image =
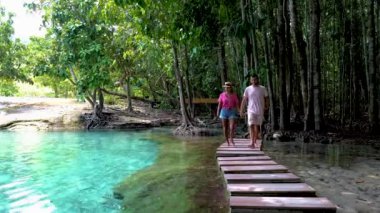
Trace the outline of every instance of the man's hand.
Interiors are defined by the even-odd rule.
[[[264,110],[267,111],[269,110],[269,104],[270,106],[269,102],[269,98],[267,97],[265,97]]]

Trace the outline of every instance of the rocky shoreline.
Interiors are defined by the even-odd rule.
[[[16,98],[0,97],[0,130],[34,130],[38,131],[59,130],[74,130],[85,129],[85,120],[92,112],[91,108],[88,104],[79,102],[73,99],[41,98]],[[141,129],[165,126],[174,126],[179,125],[180,120],[180,116],[176,111],[167,112],[163,110],[155,109],[142,102],[134,102],[134,112],[128,112],[121,107],[108,107],[104,112],[109,118],[100,129]]]

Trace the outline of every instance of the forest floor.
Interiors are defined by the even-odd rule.
[[[370,139],[366,142],[360,144],[375,150],[370,156],[359,156],[350,160],[350,167],[333,166],[317,161],[306,161],[298,156],[286,151],[281,154],[275,153],[276,157],[276,161],[287,166],[317,190],[320,196],[325,196],[339,206],[339,213],[380,212],[380,142],[377,140]],[[92,112],[90,106],[86,103],[80,103],[73,99],[39,98],[20,98],[0,97],[0,129],[21,130],[37,130],[68,129],[72,128],[81,129],[85,128],[81,119],[81,115]],[[105,111],[118,117],[107,128],[131,128],[152,127],[164,125],[179,125],[180,117],[180,112],[173,110],[167,110],[154,109],[147,103],[137,101],[133,102],[134,112],[127,112],[124,106],[108,106]],[[356,142],[352,143],[351,153],[355,153],[357,142],[364,139],[354,138],[346,138],[335,143],[343,143],[351,140]]]

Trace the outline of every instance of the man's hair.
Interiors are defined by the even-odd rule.
[[[252,78],[256,78],[259,79],[258,75],[256,74],[252,74],[251,76]]]

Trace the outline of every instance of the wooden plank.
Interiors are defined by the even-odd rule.
[[[217,148],[217,151],[250,151],[254,150],[259,151],[259,148],[253,148],[255,149],[250,148],[247,146],[243,147],[221,147]]]
[[[265,155],[261,156],[252,156],[236,157],[218,157],[217,160],[220,161],[243,161],[260,160],[270,160],[272,159],[268,156],[264,156]]]
[[[239,212],[239,209],[269,210],[288,210],[309,211],[325,213],[332,213],[337,211],[337,207],[326,198],[322,197],[307,197],[303,198],[297,197],[250,197],[234,196],[230,196],[230,205],[232,212]]]
[[[235,183],[228,183],[227,188],[231,195],[248,196],[278,196],[285,195],[291,197],[297,196],[301,196],[310,197],[315,196],[315,190],[307,184],[303,183],[239,183],[241,184]]]
[[[244,142],[234,141],[235,145],[249,145],[252,143],[250,141]],[[226,142],[225,142],[220,145],[222,146],[226,146],[227,145],[228,147],[228,143]]]
[[[232,148],[230,147],[235,148],[247,148],[251,145],[247,143],[248,144],[237,144],[233,145],[223,144],[220,146],[218,147],[221,148]]]
[[[249,143],[251,142],[251,139],[249,138],[234,138],[234,141],[240,142],[244,142]],[[263,140],[261,139],[257,139],[257,142],[261,142]]]
[[[226,150],[224,151],[233,150],[235,147],[235,149],[244,148],[241,150],[239,151],[246,151],[243,149],[249,150],[260,150],[261,148],[261,146],[260,145],[256,145],[255,148],[252,148],[250,144],[245,144],[247,145],[233,145],[227,146],[229,145],[217,147],[219,148],[217,149],[221,151]]]
[[[291,173],[272,173],[270,174],[224,174],[224,178],[226,179],[227,183],[264,183],[268,182],[275,183],[294,183],[301,182],[301,179],[297,176]]]
[[[256,156],[263,155],[265,154],[261,151],[251,150],[253,151],[217,151],[217,156],[219,157],[221,157],[232,156],[230,157],[237,156],[235,157],[240,156]]]
[[[234,142],[235,141],[239,143],[251,143],[251,139],[249,138],[234,138]],[[261,139],[257,139],[256,142],[261,142],[262,140]]]
[[[250,144],[251,142],[251,140],[249,139],[234,139],[234,142],[238,144],[242,143],[245,144]],[[260,140],[255,141],[259,143],[262,141]]]
[[[225,173],[278,173],[287,172],[287,168],[285,166],[281,165],[259,165],[257,166],[221,166],[221,170]]]
[[[225,142],[220,145],[220,148],[225,147],[247,147],[251,145],[251,141],[249,140],[234,140],[235,145],[227,145],[229,144]],[[256,147],[260,147],[261,145],[261,140],[257,140],[256,145]]]
[[[240,141],[234,140],[234,143],[237,144],[251,144],[251,141],[250,140],[244,141]],[[226,140],[225,142],[221,143],[223,144],[227,144]],[[261,141],[257,141],[256,143],[261,143]]]
[[[218,164],[221,166],[236,166],[259,165],[276,165],[278,164],[274,161],[270,160],[265,160],[261,161],[218,161]]]

